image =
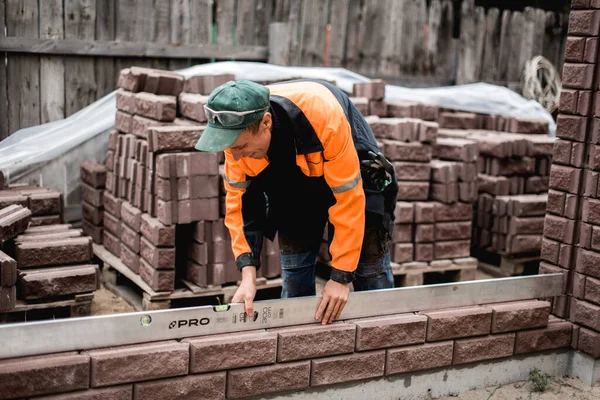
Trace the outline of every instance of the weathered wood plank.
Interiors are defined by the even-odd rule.
[[[360,61],[360,46],[359,35],[361,23],[361,0],[350,0],[348,7],[348,11],[346,35],[346,42],[344,54],[344,67],[357,71]]]
[[[288,47],[290,52],[289,55],[290,64],[295,66],[299,65],[300,59],[299,36],[301,27],[300,22],[300,9],[302,2],[298,1],[295,1],[291,3],[290,7],[288,25],[289,33],[288,37],[289,43]]]
[[[429,30],[427,40],[425,47],[425,55],[424,66],[427,71],[431,73],[435,71],[435,67],[438,61],[438,47],[440,35],[442,12],[442,5],[441,0],[432,0],[430,5],[428,22]]]
[[[152,27],[148,26],[149,32],[153,31],[154,39],[157,43],[165,44],[169,44],[170,40],[170,0],[154,0],[155,25]],[[155,59],[152,60],[154,68],[163,69],[169,69],[169,60],[163,59]],[[135,40],[145,40],[142,38],[138,38]]]
[[[510,35],[511,29],[511,10],[503,10],[500,31],[500,37],[498,65],[497,71],[495,79],[497,83],[503,85],[506,83],[510,56],[511,34]]]
[[[96,40],[115,40],[115,24],[116,0],[96,0]],[[117,72],[115,68],[115,60],[111,58],[102,57],[95,60],[96,86],[96,98],[98,99],[115,90],[117,78]]]
[[[476,36],[475,53],[473,57],[475,64],[475,68],[474,73],[473,82],[479,81],[481,74],[483,59],[483,52],[485,41],[485,24],[486,20],[485,11],[483,7],[475,7],[475,28]]]
[[[287,22],[289,18],[292,0],[275,0],[274,13],[274,22]]]
[[[213,7],[213,0],[191,0],[191,43],[198,44],[213,44],[212,31]]]
[[[65,118],[65,74],[64,65],[62,57],[48,56],[42,56],[40,59],[40,113],[41,123],[46,123]],[[48,0],[39,3],[39,8],[40,38],[57,39],[63,39],[64,35],[63,22],[64,14],[62,0]]]
[[[367,74],[375,75],[378,71],[380,63],[380,55],[382,51],[384,41],[383,38],[384,32],[379,28],[385,25],[386,16],[387,14],[385,9],[386,3],[376,0],[365,0],[362,13],[362,20],[360,26],[360,31],[359,35],[360,41],[360,72]]]
[[[235,7],[235,0],[216,0],[217,7],[216,10],[216,18],[217,44],[226,44],[230,45],[233,44],[234,35],[233,32],[235,21],[234,17]]]
[[[382,38],[383,42],[382,51],[380,56],[379,73],[388,76],[392,76],[397,75],[400,71],[400,56],[402,45],[402,30],[403,14],[409,12],[406,8],[407,0],[391,1],[387,0],[384,5],[387,10],[385,14],[384,24],[379,28],[383,33]]]
[[[81,40],[46,40],[22,38],[10,38],[0,39],[0,51],[5,51],[13,53],[52,54],[92,56],[127,57],[179,58],[186,58],[190,57],[227,59],[232,58],[240,58],[256,60],[267,60],[267,48],[262,46],[206,45],[198,44],[176,45],[167,45],[150,42],[116,41],[96,41],[92,42]]]
[[[507,76],[507,82],[514,82],[519,81],[521,72],[520,62],[521,50],[521,45],[523,40],[524,28],[524,18],[522,13],[518,11],[514,11],[511,16],[510,29],[508,63]]]
[[[546,12],[541,9],[535,9],[535,33],[533,45],[533,56],[542,55],[544,47],[544,41],[546,22]]]
[[[414,74],[418,71],[422,71],[423,67],[425,40],[426,4],[424,0],[406,0],[403,6],[401,29],[399,27],[401,48],[400,51],[400,66],[402,71],[407,74]],[[387,8],[382,11],[388,15],[390,7],[386,7]],[[393,23],[398,23],[394,20]]]
[[[5,52],[0,52],[0,142],[7,137],[9,133],[8,128],[8,115],[7,92],[7,83],[6,54]],[[0,2],[0,42],[5,36],[5,17],[6,15],[5,2]]]
[[[460,40],[458,66],[456,84],[464,84],[474,82],[476,69],[477,69],[476,62],[477,30],[474,0],[466,0],[462,2],[461,11]]]
[[[556,17],[555,13],[551,11],[547,11],[546,14],[545,25],[545,29],[544,46],[542,55],[553,63],[556,63],[556,58],[557,48],[559,44],[556,40],[556,33],[559,29],[556,25]]]
[[[66,99],[65,110],[66,116],[69,116],[95,101],[96,97],[96,85],[94,59],[87,57],[67,57],[65,60],[65,95]],[[96,14],[96,0],[65,0],[65,38],[94,41],[95,36]]]
[[[485,41],[482,68],[480,77],[483,82],[495,82],[498,71],[498,65],[500,46],[500,11],[496,8],[489,9],[486,17],[485,32]]]
[[[7,68],[8,131],[10,135],[19,129],[40,124],[40,107],[39,103],[40,95],[39,70],[40,60],[38,55],[13,55],[9,54]],[[37,0],[6,0],[6,22],[7,36],[15,36],[27,38],[38,38],[39,32],[39,12]]]
[[[268,45],[268,39],[269,25],[272,20],[273,9],[273,5],[272,0],[256,0],[254,23],[254,29],[253,31],[254,41],[252,44],[264,46]]]
[[[191,42],[191,5],[190,0],[171,0],[170,28],[170,44],[186,44]],[[185,68],[189,65],[189,59],[171,59],[169,62],[169,69],[174,70]]]
[[[330,21],[331,29],[330,50],[329,55],[328,65],[332,67],[340,67],[343,65],[347,28],[349,4],[351,0],[332,0],[331,3]]]
[[[244,45],[253,44],[254,39],[254,32],[256,0],[248,0],[239,2],[238,1],[235,44]]]
[[[304,0],[302,12],[302,28],[300,41],[301,55],[300,65],[307,66],[323,66],[324,62],[325,39],[325,30],[327,22],[327,15],[329,0]]]
[[[438,42],[438,60],[435,75],[447,81],[453,81],[456,75],[457,61],[457,54],[458,48],[457,44],[458,40],[453,38],[454,24],[454,6],[452,0],[444,0],[442,3],[442,13],[440,30]]]
[[[289,23],[285,22],[272,22],[269,27],[269,57],[268,61],[270,64],[286,66],[289,65],[289,46],[288,48],[289,41],[288,37],[289,33]]]
[[[523,32],[522,36],[521,45],[521,52],[519,58],[519,79],[527,62],[533,58],[533,52],[535,36],[535,10],[530,7],[526,7],[523,14],[524,18]]]
[[[154,9],[147,6],[149,2],[141,2],[134,0],[117,0],[115,36],[116,41],[128,41],[133,42],[138,41],[151,42],[155,39],[153,29],[148,33],[148,26],[154,29],[155,19]],[[152,67],[152,61],[148,59],[136,58],[132,58],[125,56],[116,60],[117,74],[123,69],[135,65],[145,67]],[[148,5],[152,6],[152,2]]]

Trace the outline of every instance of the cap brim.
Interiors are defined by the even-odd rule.
[[[225,129],[208,125],[205,129],[195,147],[198,151],[215,152],[223,151],[232,145],[242,132],[243,128],[231,129]]]

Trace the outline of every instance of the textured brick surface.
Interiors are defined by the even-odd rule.
[[[141,224],[140,231],[146,239],[147,239],[154,245],[158,247],[166,247],[175,245],[175,226],[166,226],[156,219],[147,214],[143,214],[141,218]]]
[[[275,363],[277,350],[277,334],[263,331],[253,331],[248,332],[208,336],[185,339],[181,342],[190,344],[190,373],[198,373],[231,369]]]
[[[175,247],[167,247],[163,248],[154,246],[151,242],[144,237],[142,237],[140,241],[140,253],[151,266],[156,269],[175,269]]]
[[[21,271],[19,278],[21,293],[25,299],[38,299],[48,297],[90,292],[99,289],[100,282],[99,275],[99,271],[97,265],[86,265],[67,267],[34,269]]]
[[[139,273],[142,279],[154,290],[158,292],[169,292],[174,290],[175,286],[175,272],[173,269],[165,270],[159,270],[155,268],[143,258],[138,258],[139,262]],[[123,249],[127,247],[122,246],[121,252],[123,255]]]
[[[569,322],[551,322],[547,328],[525,331],[517,332],[516,337],[515,354],[521,354],[536,351],[540,351],[570,346],[571,338],[572,324]]]
[[[456,340],[454,346],[453,364],[461,364],[485,360],[512,356],[515,345],[515,333],[509,333],[507,334],[491,335],[484,337],[477,338]]]
[[[548,320],[550,309],[550,303],[545,301],[525,301],[512,303],[492,305],[488,306],[493,310],[492,321],[492,333],[506,332],[534,328],[544,327],[548,324]]]
[[[60,240],[43,242],[28,242],[16,244],[16,258],[19,268],[25,268],[66,264],[85,263],[91,260],[93,256],[92,243],[91,238],[87,237],[73,238]]]
[[[5,252],[0,251],[0,286],[12,286],[16,283],[17,277],[17,264],[15,260],[4,253]]]
[[[425,337],[427,325],[427,317],[423,315],[406,314],[406,315],[380,317],[374,318],[368,318],[350,321],[356,325],[356,350],[360,351],[422,343],[425,341]]]
[[[583,249],[579,249],[577,255],[575,266],[576,271],[582,274],[588,275],[596,278],[600,278],[600,253],[593,251]]]
[[[589,302],[576,299],[572,297],[570,308],[570,320],[575,323],[600,331],[600,306],[595,305]]]
[[[157,379],[188,374],[189,348],[188,343],[179,343],[170,341],[100,349],[86,352],[90,358],[91,366],[90,387],[97,387],[107,386],[125,383]]]
[[[434,341],[481,335],[486,335],[490,333],[492,316],[492,310],[488,308],[478,307],[465,307],[453,309],[444,310],[421,312],[428,317],[427,341]]]
[[[579,332],[577,344],[577,348],[585,353],[590,355],[595,358],[600,358],[600,333],[589,329],[581,328]]]
[[[98,389],[91,389],[83,391],[79,391],[68,393],[47,396],[37,397],[34,399],[39,400],[104,400],[108,399],[113,400],[131,400],[133,395],[133,385],[122,385],[120,386]]]
[[[306,389],[309,386],[311,369],[310,361],[297,362],[280,364],[275,365],[234,370],[228,372],[227,383],[227,398],[240,398],[278,392]]]
[[[583,117],[571,115],[559,114],[557,118],[557,137],[564,139],[575,141],[584,142],[586,137],[587,119]]]
[[[82,181],[92,187],[97,188],[101,188],[105,186],[106,176],[106,167],[99,163],[91,161],[85,161],[80,164],[80,176]]]
[[[571,11],[569,15],[569,20],[568,31],[569,35],[598,36],[600,28],[600,12],[595,10],[578,10],[574,11]]]
[[[75,353],[62,353],[50,355],[20,358],[14,359],[0,360],[0,398],[4,399],[15,398],[22,398],[31,396],[65,392],[88,388],[90,368],[89,357]]]
[[[153,127],[148,129],[148,138],[149,150],[153,152],[160,152],[178,150],[193,150],[202,133],[204,128],[200,126],[167,126],[163,127]]]
[[[354,351],[356,330],[354,324],[339,323],[326,326],[314,325],[275,329],[272,332],[277,334],[277,362],[283,362],[321,357],[347,353],[351,353]]]
[[[138,383],[134,385],[134,398],[148,400],[162,400],[166,399],[173,400],[193,399],[214,400],[225,399],[226,379],[226,372],[189,376],[179,378],[171,378],[148,382]]]
[[[548,215],[545,219],[544,228],[544,236],[549,238],[566,243],[571,244],[573,243],[575,231],[575,222],[576,221],[552,215]]]
[[[143,92],[135,95],[137,114],[156,120],[169,122],[174,120],[176,116],[176,107],[177,103],[176,98],[172,96],[158,95]]]
[[[435,343],[427,343],[420,345],[406,346],[387,350],[385,374],[387,375],[404,373],[447,366],[452,364],[454,341],[446,341]]]
[[[351,381],[366,379],[383,376],[384,372],[386,356],[386,350],[376,351],[329,357],[325,358],[312,360],[311,365],[311,386],[318,386]]]
[[[121,220],[136,232],[140,232],[141,219],[142,211],[134,206],[128,202],[125,201],[122,203],[120,215]]]

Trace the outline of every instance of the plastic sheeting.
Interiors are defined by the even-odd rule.
[[[0,143],[0,168],[10,182],[27,176],[30,171],[37,170],[46,163],[66,154],[97,135],[104,135],[104,142],[107,142],[107,133],[114,125],[115,107],[115,91],[71,116],[63,120],[19,130]],[[409,88],[387,85],[386,90],[386,100],[391,101],[397,100],[435,104],[445,108],[472,112],[546,119],[550,126],[550,135],[554,137],[556,126],[551,116],[538,102],[527,100],[508,88],[484,83],[434,88]],[[368,78],[341,68],[287,67],[251,62],[221,62],[199,65],[176,71],[185,76],[231,73],[238,79],[265,81],[282,80],[294,78],[309,78],[333,81],[343,90],[350,93],[354,83],[370,80]],[[106,145],[99,146],[95,159],[100,162],[104,161]],[[78,176],[79,171],[74,169],[69,173]]]

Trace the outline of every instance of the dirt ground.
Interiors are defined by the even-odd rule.
[[[491,387],[462,393],[456,396],[447,396],[434,398],[437,400],[564,400],[568,399],[581,400],[595,400],[600,399],[600,387],[589,388],[578,379],[567,377],[555,377],[543,393],[533,391],[531,382],[521,382],[513,383],[497,387]]]
[[[135,312],[134,308],[127,303],[121,298],[111,292],[102,285],[100,289],[94,293],[94,298],[92,304],[92,315],[101,315],[122,313]]]

